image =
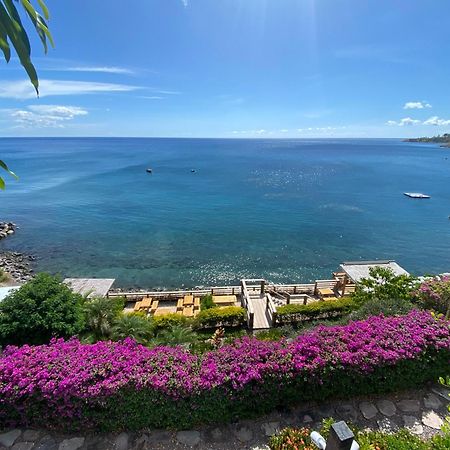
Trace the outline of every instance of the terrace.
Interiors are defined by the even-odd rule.
[[[350,295],[354,292],[357,282],[369,276],[370,269],[374,267],[389,268],[397,275],[409,273],[394,261],[384,261],[369,261],[345,262],[340,265],[339,271],[333,273],[331,278],[316,280],[312,283],[294,284],[274,284],[262,279],[252,279],[242,280],[240,286],[223,286],[200,289],[165,291],[114,292],[109,289],[104,295],[108,297],[123,297],[127,301],[125,312],[143,312],[156,316],[172,313],[191,318],[196,317],[200,311],[200,298],[206,295],[211,295],[213,301],[218,307],[235,306],[243,306],[247,311],[247,325],[250,330],[268,329],[276,324],[277,307],[292,304],[307,305],[318,302],[331,302]],[[72,286],[83,286],[96,285],[91,281],[77,284],[71,279]]]

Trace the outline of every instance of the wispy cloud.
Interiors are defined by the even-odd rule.
[[[411,117],[405,117],[407,118],[403,118],[398,121],[390,120],[386,122],[387,125],[392,126],[402,126],[400,127],[407,126],[412,126],[420,124],[421,122],[420,120],[409,118]]]
[[[237,134],[246,135],[262,135],[270,133],[270,132],[264,129],[256,129],[254,130],[236,130],[232,131],[232,134],[239,135]]]
[[[166,97],[160,96],[139,96],[139,98],[151,100],[162,100]]]
[[[419,109],[432,108],[432,105],[427,102],[423,101],[411,101],[413,102],[408,102],[404,105],[403,109]]]
[[[184,7],[188,7],[189,3],[188,0],[181,0],[182,3]]]
[[[413,119],[409,117],[404,118],[398,121],[392,120],[387,121],[385,125],[394,126],[413,126],[417,125],[434,126],[446,126],[450,125],[450,119],[442,119],[437,116],[433,116],[426,120],[422,121],[417,119]]]
[[[76,72],[110,73],[115,74],[128,74],[130,75],[135,74],[135,71],[130,69],[121,67],[113,66],[77,66],[75,67],[70,67],[64,68],[59,70],[63,71]]]
[[[96,82],[59,80],[40,79],[40,97],[55,96],[78,95],[98,93],[125,92],[139,89],[139,87],[121,84]],[[0,86],[0,98],[29,99],[36,97],[34,89],[28,80],[21,80],[19,81],[9,81],[3,82]]]
[[[431,117],[422,123],[425,125],[442,126],[446,126],[450,125],[450,120],[442,119],[437,116],[432,116],[434,117]]]
[[[88,114],[87,110],[78,106],[58,105],[31,105],[21,109],[2,110],[5,112],[18,128],[63,128],[65,122],[73,120],[76,116],[84,116]]]
[[[180,91],[168,90],[155,89],[151,89],[152,92],[156,94],[169,95],[180,95],[181,93]]]

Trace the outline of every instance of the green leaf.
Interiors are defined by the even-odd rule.
[[[5,182],[1,176],[0,178],[0,189],[3,190],[5,189]]]
[[[6,171],[11,175],[17,179],[18,179],[18,177],[15,173],[10,170],[4,161],[0,160],[0,167],[2,168]]]
[[[47,7],[43,0],[38,0],[38,3],[40,6],[46,20],[49,20],[50,17],[48,8]]]
[[[7,34],[5,29],[2,24],[1,22],[0,25],[0,48],[2,51],[4,55],[6,62],[9,62],[11,54],[9,45],[7,39]]]
[[[0,1],[0,20],[5,27],[9,38],[11,41],[19,57],[21,64],[25,69],[29,77],[31,82],[35,88],[37,94],[39,95],[38,87],[39,87],[38,79],[36,71],[30,59],[30,50],[28,38],[19,19],[19,21],[13,20],[11,16],[9,16],[2,3]],[[14,5],[10,5],[7,11],[12,11],[13,17],[17,12],[14,7]],[[12,0],[4,0],[6,5],[10,4]]]
[[[36,16],[37,14],[34,8],[29,2],[28,0],[21,0],[21,3],[22,5],[30,16],[31,17],[35,19],[33,20],[36,20]]]
[[[20,17],[16,8],[11,0],[3,0],[10,16],[9,21],[13,29],[21,40],[26,49],[29,58],[31,52],[31,48],[29,40],[26,32],[22,24]]]

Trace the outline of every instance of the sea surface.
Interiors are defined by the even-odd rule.
[[[282,140],[180,139],[40,138],[36,139],[0,139],[0,155],[20,177],[18,183],[8,177],[7,191],[0,193],[0,220],[15,221],[20,227],[16,234],[0,243],[0,250],[15,250],[37,255],[37,270],[75,277],[113,277],[118,286],[156,288],[235,284],[241,277],[263,277],[274,282],[305,282],[318,278],[328,278],[342,261],[393,259],[415,274],[450,271],[450,150],[431,145],[407,143],[395,140]],[[422,192],[433,196],[428,200],[413,200],[404,196],[402,192]]]

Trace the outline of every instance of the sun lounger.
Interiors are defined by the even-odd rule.
[[[234,295],[223,295],[221,296],[213,296],[213,301],[216,305],[223,306],[233,306],[237,300],[237,297]]]
[[[139,311],[141,307],[141,301],[137,301],[135,304],[134,309],[135,312]]]
[[[149,312],[155,313],[157,310],[159,305],[159,301],[158,300],[154,300],[151,305],[151,311]]]
[[[143,309],[150,308],[152,303],[152,298],[150,297],[146,297],[139,303],[141,303],[140,308]]]

